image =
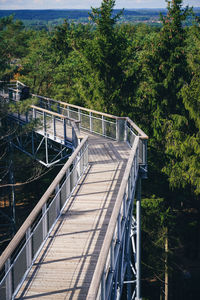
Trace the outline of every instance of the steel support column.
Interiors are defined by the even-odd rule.
[[[142,299],[141,296],[141,178],[140,176],[138,177],[137,186],[136,207],[136,300],[140,300]]]

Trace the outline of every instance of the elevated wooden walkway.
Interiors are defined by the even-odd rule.
[[[18,111],[10,116],[21,125],[34,121],[38,122],[38,127],[27,135],[25,139],[17,137],[13,145],[39,161],[48,167],[62,160],[67,157],[66,147],[70,144],[74,151],[2,254],[0,258],[0,299],[4,300],[23,299],[49,299],[119,300],[123,292],[124,280],[127,285],[127,299],[140,299],[141,271],[140,263],[141,243],[140,237],[141,225],[141,179],[146,178],[147,170],[147,136],[134,122],[127,117],[118,117],[36,95],[30,94],[37,106],[31,105],[26,113],[22,114]],[[20,94],[24,85],[17,81],[15,86],[8,84],[0,94],[2,101],[17,103],[21,99]],[[48,147],[56,151],[53,160],[48,153]],[[44,160],[39,158],[45,148]]]
[[[109,230],[108,225],[113,209],[130,152],[130,149],[126,143],[113,141],[95,135],[89,134],[89,166],[81,181],[70,199],[61,217],[58,221],[53,231],[46,242],[45,246],[33,266],[28,276],[17,295],[16,299],[86,299],[88,291],[93,275],[97,260],[99,256],[106,231]]]

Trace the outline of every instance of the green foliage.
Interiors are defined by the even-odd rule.
[[[46,95],[47,91],[51,91],[51,84],[53,80],[54,72],[60,58],[55,51],[53,51],[50,37],[47,33],[42,31],[43,32],[34,33],[32,37],[29,41],[29,51],[26,57],[22,61],[22,68],[20,71],[21,76],[21,80],[31,88],[33,92],[40,94]]]
[[[28,33],[24,31],[24,27],[22,22],[18,20],[14,21],[13,15],[8,17],[0,18],[0,80],[6,80],[10,79],[19,67],[19,61],[26,53],[26,41],[28,37]]]

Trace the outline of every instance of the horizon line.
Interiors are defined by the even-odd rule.
[[[24,9],[20,8],[14,8],[8,9],[10,8],[1,9],[0,7],[0,11],[5,10],[22,10],[20,11],[27,10],[39,10],[37,11],[42,10],[91,10],[92,8],[92,7],[90,8],[22,8]],[[150,8],[146,7],[136,8],[129,8],[123,7],[121,8],[114,8],[114,10],[124,9],[131,10],[145,10],[143,9],[153,10],[158,9],[167,10],[167,8],[165,7],[156,7]],[[193,8],[200,8],[200,6],[190,6]]]

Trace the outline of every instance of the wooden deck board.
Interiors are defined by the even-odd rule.
[[[124,172],[130,150],[125,143],[119,143],[89,134],[89,165],[88,170],[69,201],[62,215],[44,246],[35,263],[28,275],[17,296],[16,299],[71,299],[86,299],[86,297],[104,238],[112,211]]]

